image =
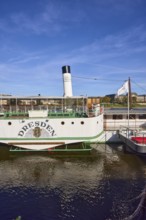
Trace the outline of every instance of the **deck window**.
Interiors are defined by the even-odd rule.
[[[113,119],[119,120],[117,119],[123,119],[123,115],[113,115]]]
[[[136,119],[136,115],[132,114],[130,114],[129,117],[129,119]]]
[[[139,119],[146,119],[146,114],[141,114],[140,116],[139,114]]]

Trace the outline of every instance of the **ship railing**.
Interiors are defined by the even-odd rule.
[[[28,113],[26,112],[18,112],[12,111],[14,112],[4,112],[3,116],[6,117],[22,117],[20,116],[24,117],[28,116]]]
[[[75,111],[70,112],[64,111],[48,111],[47,117],[59,117],[57,118],[62,117],[77,118],[84,117],[88,117],[88,114],[85,112],[80,111],[74,112]],[[11,111],[6,112],[8,111],[5,112],[0,114],[0,115],[1,118],[5,117],[3,118],[14,117],[28,117],[29,115],[29,111],[27,112],[21,111],[21,112],[19,111],[15,112],[17,111],[13,111],[9,112]],[[37,110],[29,110],[32,111],[39,111]]]
[[[134,135],[138,132],[138,130],[131,128],[127,126],[120,126],[120,129],[118,130],[119,132],[120,133],[126,136],[127,137]]]
[[[87,113],[89,117],[95,117],[99,115],[104,113],[104,107],[102,107],[98,105],[94,105],[94,106],[91,107],[93,108],[88,109],[88,113]]]
[[[133,129],[128,127],[122,126],[121,125],[119,132],[121,134],[127,138],[132,140],[134,142],[138,144],[146,145],[146,130],[141,130],[140,128],[138,129]]]
[[[17,109],[13,107],[12,109],[12,107],[9,109],[4,109],[2,113],[1,111],[0,117],[17,117],[22,116],[27,117],[29,111],[46,110],[48,111],[48,116],[51,117],[56,117],[54,116],[61,117],[94,117],[99,115],[103,113],[103,108],[99,106],[95,106],[91,109],[89,109],[86,107],[76,107],[70,108],[72,107],[60,108],[62,107],[49,108],[46,106],[41,106],[41,109],[40,106],[34,106],[34,108],[31,108],[31,106],[24,106],[24,108],[17,108]]]

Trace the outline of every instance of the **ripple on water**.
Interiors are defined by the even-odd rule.
[[[146,162],[133,155],[125,154],[121,152],[108,150],[108,153],[103,151],[98,154],[97,150],[94,155],[78,158],[73,157],[63,158],[51,158],[47,156],[37,155],[8,157],[0,158],[0,219],[12,219],[20,214],[24,219],[33,219],[38,220],[42,219],[61,220],[63,219],[68,220],[72,219],[76,220],[89,219],[95,219],[106,220],[108,219],[117,220],[129,215],[134,211],[139,201],[131,202],[132,199],[139,195],[145,183],[145,174]]]

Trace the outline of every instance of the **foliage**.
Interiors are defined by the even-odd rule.
[[[111,99],[110,97],[106,96],[105,97],[101,97],[100,99],[100,103],[110,103]]]

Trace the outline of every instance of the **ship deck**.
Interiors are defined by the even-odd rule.
[[[93,117],[93,113],[91,112],[88,114],[84,112],[49,112],[47,116],[49,118],[84,118]],[[28,113],[26,112],[5,112],[0,114],[0,119],[17,119],[30,118]]]

